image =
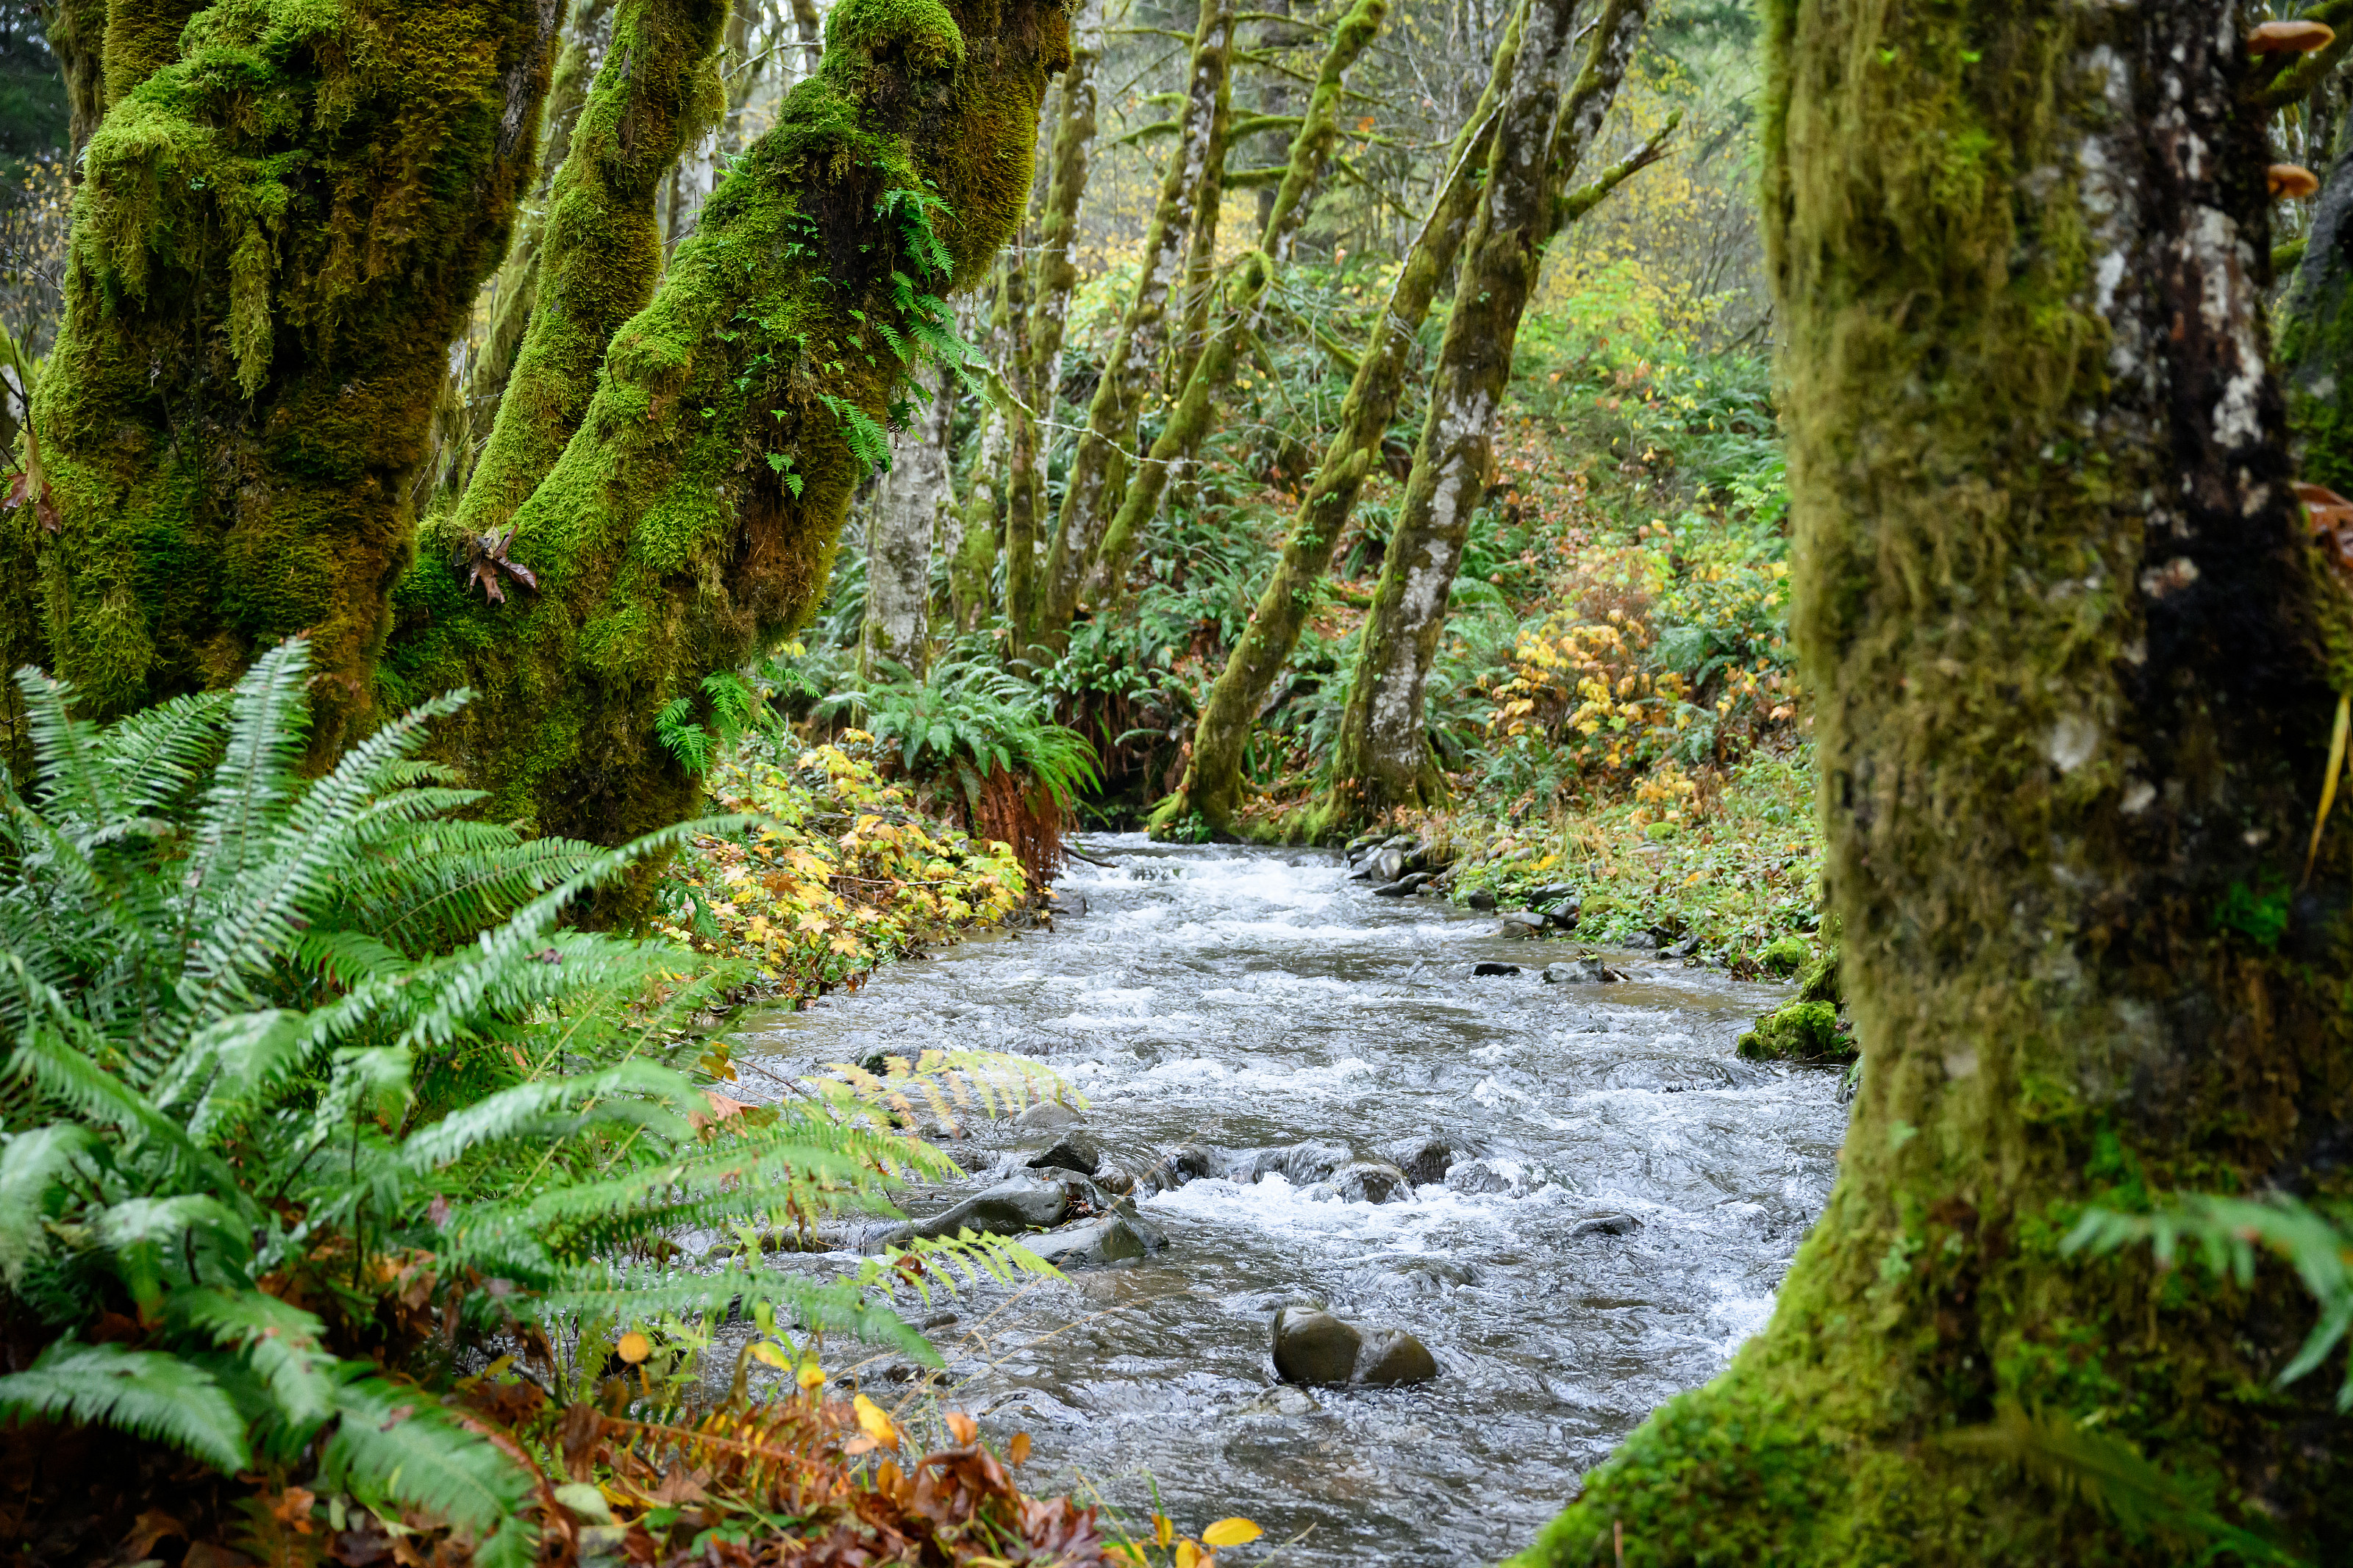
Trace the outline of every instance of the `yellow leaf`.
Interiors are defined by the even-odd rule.
[[[1201,1539],[1207,1545],[1215,1548],[1243,1544],[1259,1538],[1263,1532],[1262,1528],[1248,1519],[1237,1516],[1217,1521],[1202,1531]]]
[[[782,1370],[788,1370],[792,1364],[791,1359],[775,1343],[765,1341],[759,1341],[751,1345],[750,1355],[765,1364]]]
[[[805,1390],[814,1390],[822,1385],[827,1380],[826,1374],[816,1362],[812,1361],[803,1365],[797,1376],[796,1382]]]
[[[859,1426],[880,1447],[895,1447],[898,1442],[898,1433],[889,1415],[867,1395],[860,1394],[854,1397],[853,1407]]]
[[[1197,1568],[1202,1560],[1201,1551],[1195,1542],[1188,1538],[1178,1542],[1174,1556],[1175,1568]]]
[[[1155,1513],[1152,1516],[1155,1544],[1165,1548],[1170,1545],[1175,1538],[1175,1528],[1172,1520],[1166,1515]]]
[[[633,1331],[620,1337],[616,1348],[616,1354],[625,1363],[634,1365],[646,1362],[650,1353],[651,1347],[648,1337],[640,1332]]]
[[[1017,1467],[1025,1464],[1031,1449],[1031,1441],[1028,1433],[1017,1433],[1008,1445],[1008,1458]]]

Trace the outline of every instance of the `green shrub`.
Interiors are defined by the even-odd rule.
[[[818,1100],[767,1110],[710,1100],[679,1068],[678,1020],[737,976],[728,969],[681,984],[679,949],[559,928],[563,910],[585,891],[710,824],[690,824],[613,852],[449,817],[475,798],[412,759],[429,722],[460,706],[456,693],[387,725],[317,779],[301,779],[307,654],[299,640],[268,654],[230,693],[185,698],[100,729],[70,718],[67,688],[29,671],[20,677],[39,768],[31,787],[0,781],[0,1295],[13,1329],[48,1342],[30,1368],[0,1378],[0,1415],[104,1425],[169,1445],[227,1472],[313,1461],[323,1483],[371,1505],[437,1513],[475,1539],[484,1565],[534,1562],[527,1471],[440,1404],[460,1350],[494,1338],[542,1357],[555,1384],[567,1327],[740,1307],[875,1335],[935,1361],[919,1336],[858,1289],[730,1268],[698,1274],[620,1260],[674,1250],[664,1236],[857,1203],[881,1207],[883,1184],[912,1167],[946,1173],[944,1158]]]

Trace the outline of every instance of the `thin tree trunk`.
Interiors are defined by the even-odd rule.
[[[1379,33],[1388,15],[1388,0],[1356,0],[1335,26],[1302,121],[1290,144],[1285,171],[1254,252],[1240,261],[1226,289],[1216,329],[1207,333],[1179,395],[1146,458],[1136,466],[1114,518],[1105,531],[1091,579],[1091,593],[1098,604],[1113,604],[1122,595],[1134,554],[1174,474],[1192,462],[1218,422],[1219,402],[1230,384],[1238,357],[1260,324],[1266,294],[1289,262],[1292,247],[1313,193],[1326,169],[1336,137],[1345,74]]]
[[[1528,0],[1521,0],[1494,54],[1490,81],[1450,149],[1446,175],[1375,324],[1341,411],[1340,426],[1297,509],[1274,572],[1200,715],[1185,780],[1176,796],[1155,813],[1155,823],[1176,822],[1198,814],[1217,834],[1229,832],[1241,803],[1242,757],[1250,732],[1315,604],[1315,594],[1380,449],[1404,392],[1414,345],[1436,292],[1452,276],[1461,243],[1476,214],[1496,108],[1508,90]]]
[[[1541,5],[1531,10],[1510,97],[1498,119],[1487,186],[1441,346],[1426,420],[1360,644],[1318,831],[1398,807],[1431,802],[1430,764],[1423,720],[1424,694],[1471,521],[1492,472],[1495,421],[1510,374],[1517,328],[1560,212],[1560,189],[1600,123],[1641,32],[1648,0],[1606,0],[1582,73],[1564,100],[1557,64],[1567,47],[1567,18],[1546,22]]]
[[[1005,474],[1008,457],[1008,419],[995,405],[984,402],[968,493],[961,510],[961,529],[951,564],[951,606],[955,630],[971,631],[987,620],[991,601],[991,584],[998,559],[1002,516],[1001,475]]]
[[[532,312],[486,443],[465,491],[450,512],[431,521],[420,539],[421,572],[438,573],[475,542],[498,535],[554,466],[577,428],[597,388],[597,371],[615,331],[650,300],[662,270],[663,237],[653,211],[655,190],[672,170],[687,140],[719,116],[715,56],[729,10],[727,0],[621,0],[614,14],[612,38],[572,133],[568,156],[554,179]]]
[[[1144,267],[1090,407],[1088,426],[1073,450],[1040,589],[1035,631],[1041,639],[1057,637],[1076,613],[1083,583],[1116,497],[1123,495],[1143,402],[1156,380],[1171,297],[1183,273],[1204,181],[1211,177],[1210,151],[1228,97],[1234,13],[1233,0],[1202,0],[1188,73],[1188,93],[1143,253]]]
[[[1172,402],[1184,386],[1205,340],[1217,275],[1217,247],[1223,201],[1224,167],[1229,150],[1231,74],[1229,40],[1226,77],[1212,109],[1193,206],[1182,279],[1171,301],[1176,323],[1168,334],[1165,363],[1156,367],[1157,390],[1163,405]],[[1121,492],[1106,490],[1107,498]]]
[[[1793,524],[1796,641],[1814,705],[1829,894],[1862,1067],[1831,1202],[1778,1292],[1772,1322],[1713,1384],[1667,1404],[1599,1470],[1525,1563],[1608,1563],[1621,1534],[1629,1562],[2169,1564],[2209,1560],[2217,1542],[2165,1517],[2130,1517],[2108,1455],[2169,1473],[2177,1493],[2315,1564],[2353,1559],[2353,1452],[2333,1397],[2342,1367],[2277,1384],[2316,1313],[2289,1269],[2265,1257],[2244,1285],[2131,1253],[2071,1258],[2061,1247],[2086,1204],[2139,1211],[2186,1190],[2343,1200],[2353,1102],[2345,922],[2353,837],[2333,825],[2309,892],[2292,892],[2313,826],[2348,614],[2292,492],[2280,395],[2264,362],[2265,146],[2237,26],[2252,13],[2189,0],[2113,6],[2000,0],[1884,4],[1784,0],[1768,10],[1769,85],[1762,148]],[[2008,1465],[1948,1439],[2008,1406],[2074,1428],[2071,1447],[2007,1446]]]
[[[1036,622],[1042,568],[1038,551],[1039,523],[1043,514],[1044,470],[1047,456],[1035,390],[1037,354],[1030,338],[1029,272],[1017,254],[1006,259],[998,311],[1008,383],[1032,411],[1008,410],[1004,552],[1006,558],[1005,594],[1010,647],[1019,653],[1030,647],[1025,629]]]
[[[513,516],[506,559],[533,574],[535,591],[489,557],[414,574],[403,586],[404,624],[385,672],[413,693],[466,685],[480,694],[445,732],[444,751],[491,793],[490,813],[608,844],[681,819],[700,783],[655,735],[655,715],[784,637],[820,602],[851,493],[884,449],[883,421],[908,373],[893,344],[944,339],[946,307],[930,299],[971,288],[1019,220],[1047,75],[1068,62],[1066,15],[1040,0],[965,0],[947,8],[842,0],[818,73],[787,99],[779,126],[740,158],[671,261],[652,302],[615,334],[587,417],[554,468]],[[506,590],[496,605],[468,583],[477,566]]]
[[[2342,136],[2309,218],[2304,250],[2281,310],[2278,347],[2290,424],[2295,442],[2299,472],[2304,479],[2343,492],[2353,492],[2353,377],[2346,372],[2353,363],[2353,136]]]
[[[374,661],[388,630],[387,595],[413,550],[409,494],[453,339],[503,247],[535,162],[535,132],[559,12],[551,0],[472,0],[456,9],[347,2],[300,14],[215,6],[189,26],[190,60],[157,68],[160,86],[103,121],[87,150],[67,279],[66,315],[36,400],[35,420],[61,524],[42,559],[44,633],[85,714],[100,718],[234,678],[258,647],[301,630],[312,638],[312,753],[329,756],[372,712]],[[118,8],[125,48],[108,39],[109,89],[135,77],[150,29]]]
[[[867,532],[867,598],[860,656],[860,675],[868,680],[887,678],[886,662],[920,679],[927,668],[930,568],[935,537],[953,498],[949,483],[947,446],[955,408],[955,383],[934,365],[917,376],[909,390],[923,395],[909,427],[892,437],[892,466],[879,482]]]

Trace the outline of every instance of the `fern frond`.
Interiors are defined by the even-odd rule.
[[[174,1290],[168,1303],[169,1320],[182,1330],[206,1335],[217,1347],[239,1351],[268,1389],[283,1419],[296,1430],[313,1429],[335,1412],[338,1360],[319,1347],[324,1326],[314,1315],[257,1290],[234,1292],[202,1287]]]
[[[26,1263],[47,1249],[47,1237],[44,1224],[50,1193],[77,1161],[93,1148],[97,1140],[88,1130],[73,1123],[54,1122],[8,1136],[0,1147],[0,1279],[12,1289],[19,1285]]]
[[[522,1516],[536,1482],[532,1475],[489,1439],[469,1431],[425,1392],[366,1376],[337,1387],[334,1397],[340,1418],[322,1457],[322,1474],[327,1485],[349,1489],[366,1500],[397,1502],[438,1517],[478,1539],[472,1560],[478,1568],[532,1568],[537,1557],[537,1529]]]
[[[179,1448],[227,1473],[244,1469],[251,1462],[245,1421],[210,1373],[173,1354],[63,1340],[49,1346],[28,1370],[0,1377],[0,1415],[67,1420],[123,1431]]]
[[[109,727],[100,738],[96,751],[107,775],[106,789],[113,813],[127,815],[154,811],[185,795],[217,748],[229,698],[225,691],[185,695],[130,715]]]

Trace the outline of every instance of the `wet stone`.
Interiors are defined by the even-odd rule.
[[[1543,971],[1542,977],[1545,984],[1603,984],[1614,978],[1601,959],[1593,955],[1584,955],[1575,960],[1549,964]]]
[[[1393,847],[1382,848],[1369,862],[1372,879],[1379,884],[1394,884],[1401,879],[1405,870],[1406,857],[1402,850]]]
[[[1377,1384],[1392,1385],[1428,1381],[1439,1375],[1435,1359],[1417,1337],[1403,1330],[1387,1327],[1359,1328],[1327,1312],[1285,1306],[1276,1311],[1273,1328],[1273,1360],[1278,1376],[1286,1383],[1309,1385]]]
[[[1083,1120],[1082,1114],[1073,1109],[1058,1101],[1049,1100],[1029,1108],[1014,1119],[1018,1127],[1028,1130],[1058,1130],[1077,1124]]]
[[[1545,926],[1544,917],[1530,911],[1510,911],[1502,916],[1496,934],[1507,938],[1533,938],[1540,935]]]
[[[1568,1233],[1571,1239],[1607,1237],[1622,1237],[1631,1234],[1641,1226],[1641,1221],[1633,1215],[1622,1214],[1610,1214],[1588,1218],[1573,1226]]]
[[[1525,1190],[1525,1176],[1514,1162],[1479,1159],[1453,1165],[1444,1178],[1445,1185],[1451,1191],[1470,1194],[1515,1194]]]
[[[1522,971],[1521,965],[1492,961],[1483,961],[1474,964],[1472,973],[1475,977],[1506,976],[1519,974]]]
[[[1155,1229],[1119,1213],[1024,1239],[1023,1245],[1042,1259],[1061,1268],[1103,1265],[1143,1258],[1166,1247],[1166,1238]]]
[[[977,1234],[1012,1235],[1054,1226],[1062,1219],[1071,1206],[1069,1192],[1061,1183],[1030,1178],[1018,1178],[997,1184],[965,1199],[939,1215],[901,1228],[904,1235],[932,1239],[952,1237],[967,1228]]]
[[[1468,907],[1475,910],[1493,911],[1497,906],[1497,900],[1493,892],[1484,889],[1477,889],[1468,894],[1465,901]]]
[[[1335,1194],[1344,1201],[1382,1204],[1411,1197],[1412,1184],[1402,1170],[1384,1161],[1355,1161],[1335,1173],[1330,1184]]]
[[[1443,1138],[1430,1137],[1402,1140],[1388,1145],[1384,1152],[1390,1162],[1416,1185],[1443,1182],[1457,1156],[1455,1149]]]
[[[1101,1148],[1093,1138],[1082,1131],[1065,1131],[1049,1149],[1024,1163],[1031,1169],[1057,1168],[1072,1171],[1091,1177],[1097,1175],[1101,1168]]]

